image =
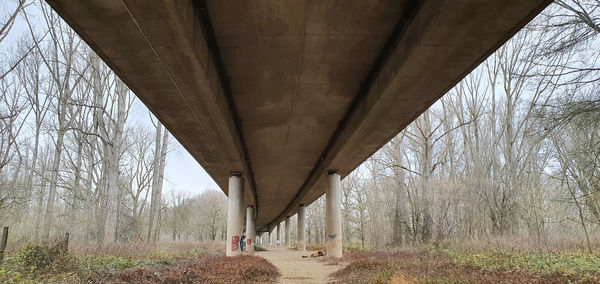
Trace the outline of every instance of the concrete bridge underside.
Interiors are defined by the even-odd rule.
[[[150,109],[213,178],[226,194],[232,171],[242,173],[244,180],[244,206],[253,206],[256,217],[256,228],[259,232],[270,231],[288,216],[295,214],[301,204],[309,204],[326,192],[328,171],[336,170],[343,178],[404,128],[549,4],[550,0],[431,0],[425,1],[403,0],[324,0],[320,1],[298,0],[275,1],[241,0],[106,0],[98,1],[46,0],[58,13],[94,50]]]

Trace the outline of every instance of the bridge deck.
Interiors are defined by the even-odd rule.
[[[405,127],[552,1],[546,0],[468,0],[446,1],[385,0],[311,1],[306,0],[272,1],[211,0],[205,1],[169,1],[114,0],[92,1],[47,0],[51,5],[127,84],[227,193],[227,179],[232,171],[244,172],[246,179],[246,203],[257,206],[257,229],[264,230],[296,212],[299,203],[309,204],[324,193],[324,177],[328,169],[337,169],[344,177]]]

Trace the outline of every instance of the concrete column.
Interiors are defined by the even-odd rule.
[[[290,225],[290,217],[286,217],[285,222],[285,247],[289,248],[290,246],[290,234],[291,230]]]
[[[249,206],[247,207],[246,216],[246,247],[246,251],[250,253],[254,252],[254,247],[256,244],[256,240],[255,219],[255,213],[254,208],[253,206]]]
[[[340,175],[336,172],[329,172],[329,183],[326,192],[326,236],[327,258],[338,258],[342,257],[342,237],[341,214],[341,184]]]
[[[280,232],[280,225],[282,224],[278,223],[277,226],[276,244],[278,247],[281,243]]]
[[[305,231],[305,215],[306,209],[305,207],[302,203],[299,207],[297,217],[298,215],[298,220],[297,224],[298,228],[297,239],[297,248],[300,252],[306,250]]]
[[[229,179],[228,204],[227,229],[227,233],[226,256],[234,256],[240,254],[241,251],[240,246],[240,240],[243,230],[244,202],[244,181],[241,175],[237,175],[233,174]]]
[[[271,246],[272,244],[271,232],[268,232],[268,245]]]

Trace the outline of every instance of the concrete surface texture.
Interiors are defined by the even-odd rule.
[[[291,245],[290,240],[291,234],[291,230],[290,217],[286,217],[285,222],[285,231],[284,242],[284,246],[289,248]]]
[[[247,207],[246,216],[246,234],[247,252],[254,252],[254,246],[257,245],[256,240],[255,218],[254,209],[251,205]]]
[[[326,258],[338,258],[342,257],[342,223],[341,200],[341,184],[340,175],[337,173],[329,173],[329,184],[326,193],[326,242],[326,250],[327,254]]]
[[[465,0],[455,1],[375,0],[319,1],[297,0],[282,1],[222,0],[155,1],[123,0],[86,1],[46,0],[58,13],[100,56],[149,108],[214,179],[226,194],[230,172],[242,172],[245,178],[245,205],[255,206],[257,231],[270,231],[286,217],[296,213],[300,204],[308,205],[325,192],[328,170],[337,170],[343,178],[405,127],[552,1],[546,0]]]
[[[281,225],[279,222],[276,226],[277,235],[276,236],[276,245],[278,246],[280,245],[281,237],[280,239],[281,233],[281,229],[280,231]]]
[[[243,193],[244,179],[239,176],[231,176],[229,180],[229,193],[228,204],[227,229],[226,256],[235,256],[241,254],[241,238],[243,231],[242,223],[244,216],[244,198]]]
[[[297,250],[302,251],[306,250],[306,228],[305,224],[306,208],[304,205],[300,205],[297,216],[297,230],[298,228],[297,237]]]

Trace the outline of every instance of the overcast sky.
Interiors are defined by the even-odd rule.
[[[172,150],[168,153],[165,171],[165,180],[163,190],[167,196],[173,190],[186,193],[192,195],[196,195],[209,188],[217,189],[219,188],[213,180],[199,164],[172,135],[169,143]],[[153,127],[150,120],[149,111],[145,105],[140,101],[137,97],[131,111],[129,125],[144,125],[148,127]]]
[[[191,195],[196,195],[209,188],[217,189],[219,188],[209,175],[206,172],[172,135],[169,141],[172,150],[168,153],[165,174],[165,180],[163,190],[167,196],[174,190]],[[29,32],[25,20],[21,17],[17,18],[13,27],[8,36],[2,43],[0,47],[0,61],[11,57],[16,51],[18,43],[23,36],[29,36]],[[132,126],[140,125],[152,128],[154,127],[150,120],[149,111],[146,107],[137,97],[131,111],[127,125]],[[17,1],[0,0],[0,19],[5,20],[16,6]],[[32,5],[27,8],[30,19],[34,25],[42,25],[43,21],[41,13],[36,5]],[[0,64],[0,71],[5,69],[4,64]]]

